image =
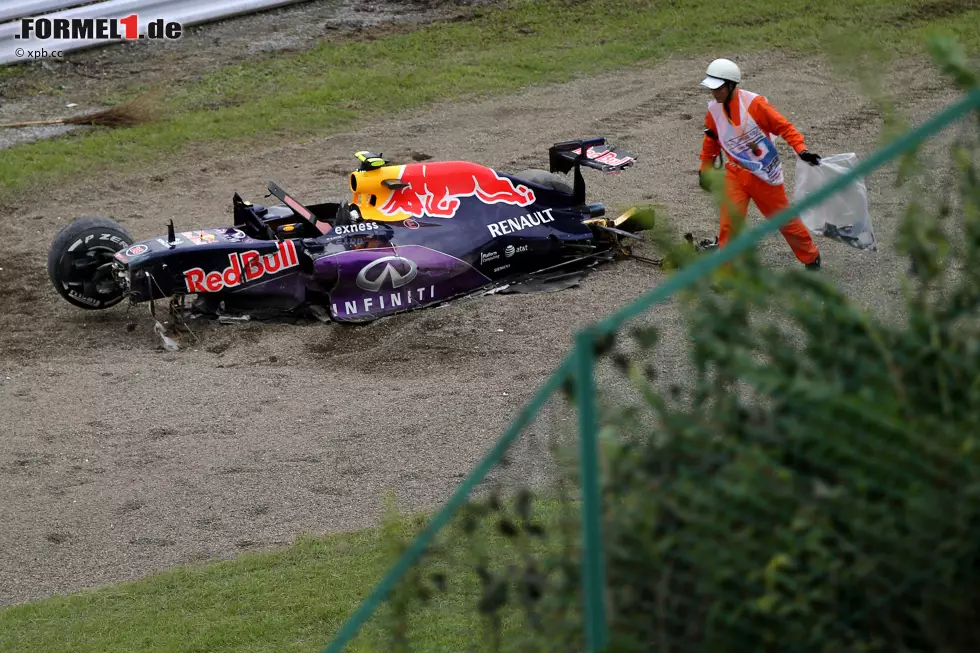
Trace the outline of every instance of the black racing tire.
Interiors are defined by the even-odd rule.
[[[569,194],[573,194],[573,186],[564,178],[557,174],[541,169],[527,169],[513,175],[516,178],[545,187]]]
[[[84,217],[75,220],[58,232],[49,248],[47,266],[50,279],[58,293],[67,301],[77,307],[90,310],[102,310],[115,305],[123,299],[124,289],[116,285],[111,285],[111,264],[113,256],[119,251],[129,248],[135,240],[124,227],[113,220],[102,217]]]

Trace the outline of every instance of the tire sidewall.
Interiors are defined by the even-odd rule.
[[[132,236],[119,224],[108,218],[93,217],[78,219],[61,230],[54,239],[48,253],[48,272],[52,283],[59,294],[67,301],[77,307],[90,310],[100,310],[112,307],[125,298],[122,289],[112,295],[95,297],[85,296],[73,289],[65,287],[64,269],[71,259],[94,248],[100,248],[113,253],[127,249],[135,242]]]

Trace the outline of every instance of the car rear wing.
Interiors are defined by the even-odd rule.
[[[549,150],[549,163],[552,172],[561,172],[566,173],[579,164],[613,174],[618,174],[628,167],[632,166],[637,159],[634,155],[623,152],[617,148],[607,144],[605,138],[601,137],[556,143]]]
[[[574,180],[573,195],[578,202],[585,203],[585,184],[580,172],[582,165],[611,174],[618,174],[635,163],[637,156],[621,151],[615,147],[607,144],[604,137],[557,142],[549,150],[549,166],[551,172],[566,173],[574,169]]]

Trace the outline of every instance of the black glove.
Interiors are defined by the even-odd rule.
[[[799,153],[799,157],[810,165],[815,166],[819,165],[821,158],[818,154],[812,153],[807,150],[803,150],[803,151]]]

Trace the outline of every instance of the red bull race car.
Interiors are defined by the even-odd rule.
[[[195,297],[191,310],[206,315],[307,312],[323,320],[362,322],[480,292],[538,290],[575,282],[594,265],[629,252],[625,239],[642,238],[631,231],[630,212],[614,219],[605,216],[604,204],[587,202],[582,166],[616,174],[633,165],[637,158],[608,145],[603,138],[558,143],[549,149],[550,171],[535,169],[509,174],[463,160],[393,164],[370,152],[357,152],[358,166],[350,175],[350,201],[303,205],[273,182],[267,188],[282,203],[266,206],[245,201],[237,192],[233,197],[233,222],[231,226],[179,231],[171,219],[166,235],[135,241],[121,224],[107,218],[81,218],[57,234],[49,251],[48,267],[53,286],[64,299],[82,309],[107,309],[126,299],[135,304],[170,297],[170,308],[186,309],[184,298]]]

